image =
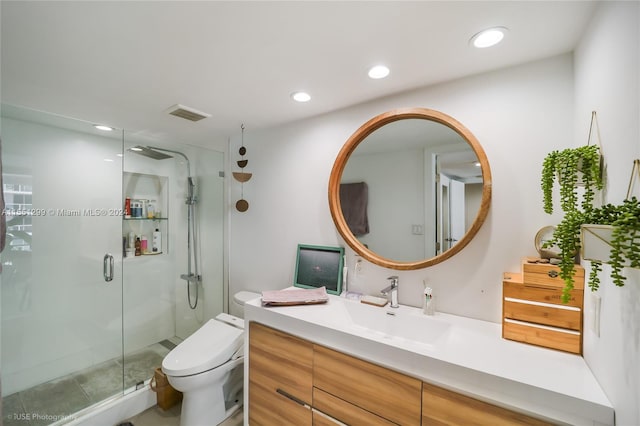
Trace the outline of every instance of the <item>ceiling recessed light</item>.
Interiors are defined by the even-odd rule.
[[[143,151],[143,148],[138,146],[133,146],[135,147],[131,147],[130,150],[133,151],[139,152]]]
[[[308,93],[300,91],[299,92],[295,92],[291,94],[291,98],[296,101],[302,103],[310,101],[311,97]]]
[[[470,39],[470,43],[474,46],[478,48],[484,48],[493,46],[501,42],[505,35],[508,30],[504,27],[494,27],[482,31],[476,34]]]
[[[99,130],[106,131],[113,131],[114,129],[114,128],[104,125],[99,125],[98,124],[94,125],[94,127]]]
[[[383,65],[376,65],[369,70],[368,75],[370,78],[375,79],[380,79],[384,78],[388,76],[390,72],[389,68]]]

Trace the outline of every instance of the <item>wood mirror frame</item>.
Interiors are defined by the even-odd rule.
[[[438,111],[422,108],[406,108],[389,111],[373,118],[361,126],[346,142],[337,156],[330,175],[328,193],[331,216],[339,233],[345,241],[354,251],[367,260],[377,265],[397,270],[412,270],[424,268],[443,262],[459,252],[472,240],[486,219],[490,205],[492,185],[489,163],[483,148],[472,133],[458,121],[447,115]],[[365,247],[351,232],[342,213],[339,191],[343,172],[349,158],[358,145],[370,134],[381,127],[389,123],[405,119],[421,119],[433,121],[444,125],[450,128],[460,135],[472,148],[480,162],[483,180],[480,206],[477,216],[461,240],[450,249],[434,257],[416,261],[406,262],[397,261],[381,256]]]

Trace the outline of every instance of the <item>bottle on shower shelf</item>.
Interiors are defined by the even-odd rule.
[[[162,249],[162,237],[161,233],[158,228],[156,228],[152,236],[152,252],[155,253],[161,253]]]
[[[145,216],[149,219],[153,219],[155,216],[155,209],[156,201],[154,200],[149,200],[147,204],[147,216]]]
[[[124,213],[126,219],[131,218],[131,199],[130,197],[126,197],[125,202],[125,211]]]

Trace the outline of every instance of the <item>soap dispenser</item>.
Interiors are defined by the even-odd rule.
[[[433,299],[432,291],[434,291],[429,287],[425,287],[424,294],[424,298],[423,313],[426,315],[434,315],[435,313],[435,303]]]

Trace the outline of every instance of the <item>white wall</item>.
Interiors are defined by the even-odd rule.
[[[384,287],[391,272],[400,276],[400,303],[420,306],[424,278],[434,289],[439,310],[460,315],[496,322],[501,321],[501,289],[503,272],[518,270],[521,256],[536,255],[533,239],[539,228],[559,221],[543,213],[539,179],[542,161],[548,152],[573,143],[573,66],[570,54],[515,67],[429,87],[269,130],[252,132],[249,122],[244,137],[252,180],[244,185],[244,197],[251,203],[248,212],[239,213],[233,207],[240,194],[240,184],[230,180],[230,291],[278,289],[290,285],[295,262],[295,248],[298,243],[344,245],[336,231],[329,212],[327,191],[330,172],[336,156],[342,145],[360,125],[377,114],[399,107],[425,107],[441,111],[459,120],[474,134],[485,149],[493,173],[493,200],[487,220],[476,237],[463,251],[444,263],[419,271],[391,271],[365,262],[362,275],[365,287],[373,294]],[[239,135],[231,141],[230,153],[236,153],[240,143]],[[353,266],[354,254],[347,249],[349,266]]]
[[[618,204],[625,198],[634,159],[640,158],[640,75],[639,59],[640,39],[640,8],[638,2],[604,2],[598,9],[575,53],[575,83],[576,105],[575,114],[576,146],[587,143],[591,111],[596,111],[607,170],[604,202]],[[600,288],[596,294],[602,299],[600,330],[599,336],[588,327],[594,315],[590,307],[592,295],[589,291],[585,296],[585,315],[584,356],[614,407],[617,425],[639,425],[640,419],[640,270],[627,268],[623,271],[627,278],[625,286],[621,288],[614,287],[609,276],[610,268],[604,264]],[[640,198],[640,185],[636,184],[634,195]],[[587,269],[590,264],[582,262]]]

